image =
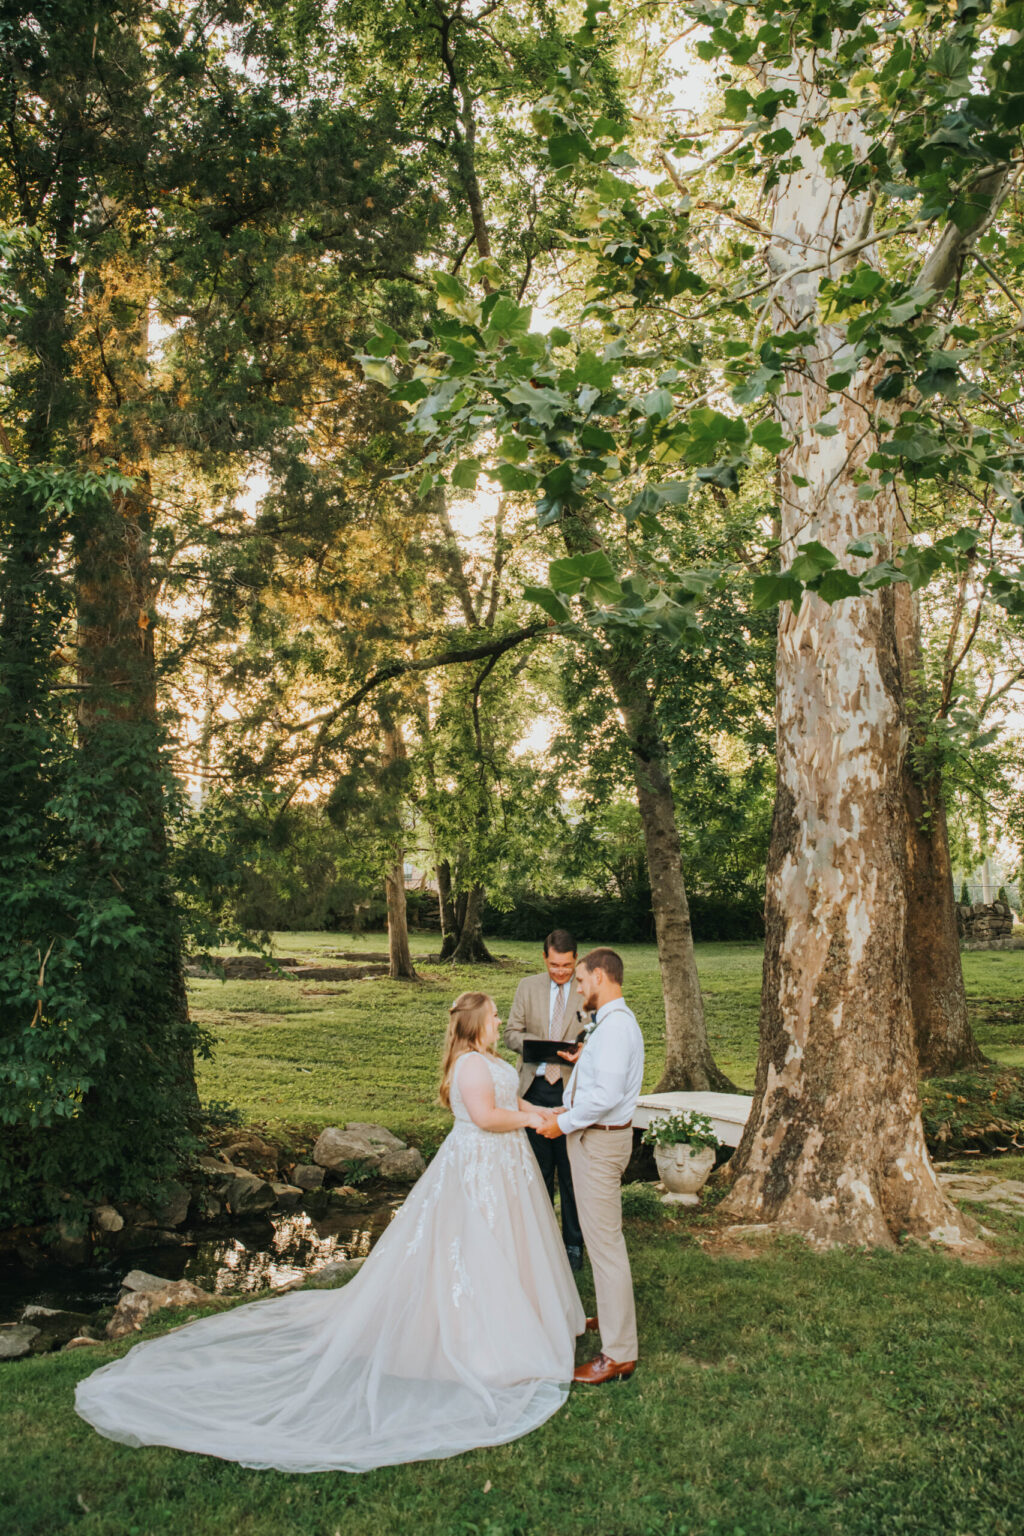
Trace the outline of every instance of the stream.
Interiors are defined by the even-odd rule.
[[[68,1266],[47,1259],[29,1263],[7,1254],[0,1263],[0,1323],[16,1321],[27,1304],[91,1313],[117,1302],[123,1277],[134,1268],[172,1280],[186,1279],[214,1294],[237,1295],[281,1287],[336,1260],[365,1257],[391,1220],[401,1196],[358,1211],[338,1211],[319,1219],[301,1211],[234,1223],[229,1227],[189,1229],[180,1231],[177,1243],[119,1251],[84,1265]]]

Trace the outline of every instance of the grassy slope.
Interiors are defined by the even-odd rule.
[[[923,1253],[815,1255],[788,1241],[751,1260],[709,1256],[698,1243],[714,1217],[628,1221],[644,1348],[643,1366],[630,1384],[573,1396],[565,1410],[526,1441],[458,1458],[368,1474],[289,1478],[160,1450],[130,1451],[97,1438],[70,1411],[73,1383],[124,1345],[0,1367],[0,1500],[6,1529],[27,1536],[74,1530],[91,1536],[331,1536],[634,1536],[1015,1536],[1024,1522],[1024,1446],[1018,1429],[1024,1401],[1019,1345],[1024,1324],[1024,1222],[992,1213],[1001,1262],[981,1268]],[[452,981],[436,972],[420,990],[383,982],[351,983],[335,998],[313,983],[303,998],[294,983],[198,983],[194,995],[224,1038],[218,1061],[204,1069],[203,1096],[231,1099],[253,1117],[285,1122],[374,1117],[435,1140],[446,1122],[432,1102],[437,1046]],[[759,956],[748,946],[706,946],[701,957],[716,1050],[739,1082],[751,1082]],[[1024,1045],[1024,954],[967,956],[968,981],[986,1048],[1005,1056]],[[630,996],[646,1026],[656,1019],[656,979],[651,952],[628,952]],[[516,959],[516,971],[473,975],[507,1007],[516,976],[531,967],[530,946],[498,944]],[[1024,1159],[1005,1158],[981,1165],[1020,1178]],[[291,936],[281,951],[311,952],[305,936]],[[660,1068],[651,1049],[650,1081]]]
[[[376,980],[327,982],[205,980],[191,983],[193,1013],[217,1037],[216,1057],[199,1068],[202,1099],[232,1102],[250,1122],[321,1125],[347,1120],[377,1120],[429,1147],[442,1137],[449,1122],[436,1100],[436,1071],[448,1006],[455,990],[479,988],[493,993],[505,1018],[519,977],[540,969],[537,945],[501,940],[494,945],[503,965],[462,970],[456,982],[448,968],[420,963],[437,939],[417,934],[412,941],[423,980],[421,985]],[[752,1089],[756,1062],[761,950],[751,944],[707,944],[699,947],[698,962],[715,1058],[741,1089]],[[971,953],[963,957],[975,1026],[984,1051],[1011,1065],[1024,1066],[1024,951]],[[653,946],[624,947],[627,994],[647,1037],[646,1088],[652,1088],[663,1071],[663,1029],[657,961]],[[382,949],[383,937],[283,933],[276,948],[281,956],[321,957],[344,948]]]
[[[456,990],[483,989],[493,994],[504,1019],[519,978],[541,969],[537,945],[499,940],[494,949],[504,958],[501,967],[465,968],[454,982],[449,967],[421,966],[422,985],[375,980],[340,982],[198,980],[191,985],[193,1014],[217,1036],[217,1056],[199,1070],[202,1099],[232,1101],[249,1120],[286,1123],[373,1119],[428,1143],[443,1136],[448,1122],[436,1099],[436,1071],[449,1005]],[[744,1087],[752,1086],[756,1056],[756,1025],[761,958],[758,945],[718,944],[701,946],[700,963],[713,1046],[719,1063]],[[627,994],[649,1042],[645,1086],[653,1087],[663,1068],[663,1021],[657,961],[653,946],[623,947],[627,971]],[[307,956],[352,947],[367,951],[383,944],[380,936],[355,940],[335,935],[279,935],[278,954]],[[438,940],[415,935],[416,964]]]

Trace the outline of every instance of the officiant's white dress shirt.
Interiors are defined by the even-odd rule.
[[[551,980],[549,992],[548,1027],[548,1035],[551,1036],[551,1027],[556,1001],[560,993],[564,991],[565,1004],[567,1004],[572,985],[572,980],[560,985]],[[537,1065],[535,1077],[545,1077],[547,1063],[541,1061]],[[569,1048],[569,1041],[566,1048]]]
[[[641,1089],[644,1065],[644,1046],[642,1034],[634,1014],[622,998],[615,998],[601,1007],[596,1014],[594,1027],[585,1044],[566,1089],[565,1102],[569,1107],[557,1117],[560,1128],[565,1135],[595,1125],[623,1125],[631,1123]]]

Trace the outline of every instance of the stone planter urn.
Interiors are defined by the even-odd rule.
[[[658,1173],[668,1192],[662,1198],[662,1203],[668,1205],[698,1206],[700,1202],[700,1191],[714,1166],[716,1153],[712,1146],[693,1147],[688,1143],[676,1143],[668,1146],[655,1146],[654,1153]]]

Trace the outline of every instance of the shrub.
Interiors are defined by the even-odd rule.
[[[623,1184],[621,1191],[623,1213],[625,1217],[642,1220],[664,1220],[668,1213],[653,1185],[642,1182]]]

